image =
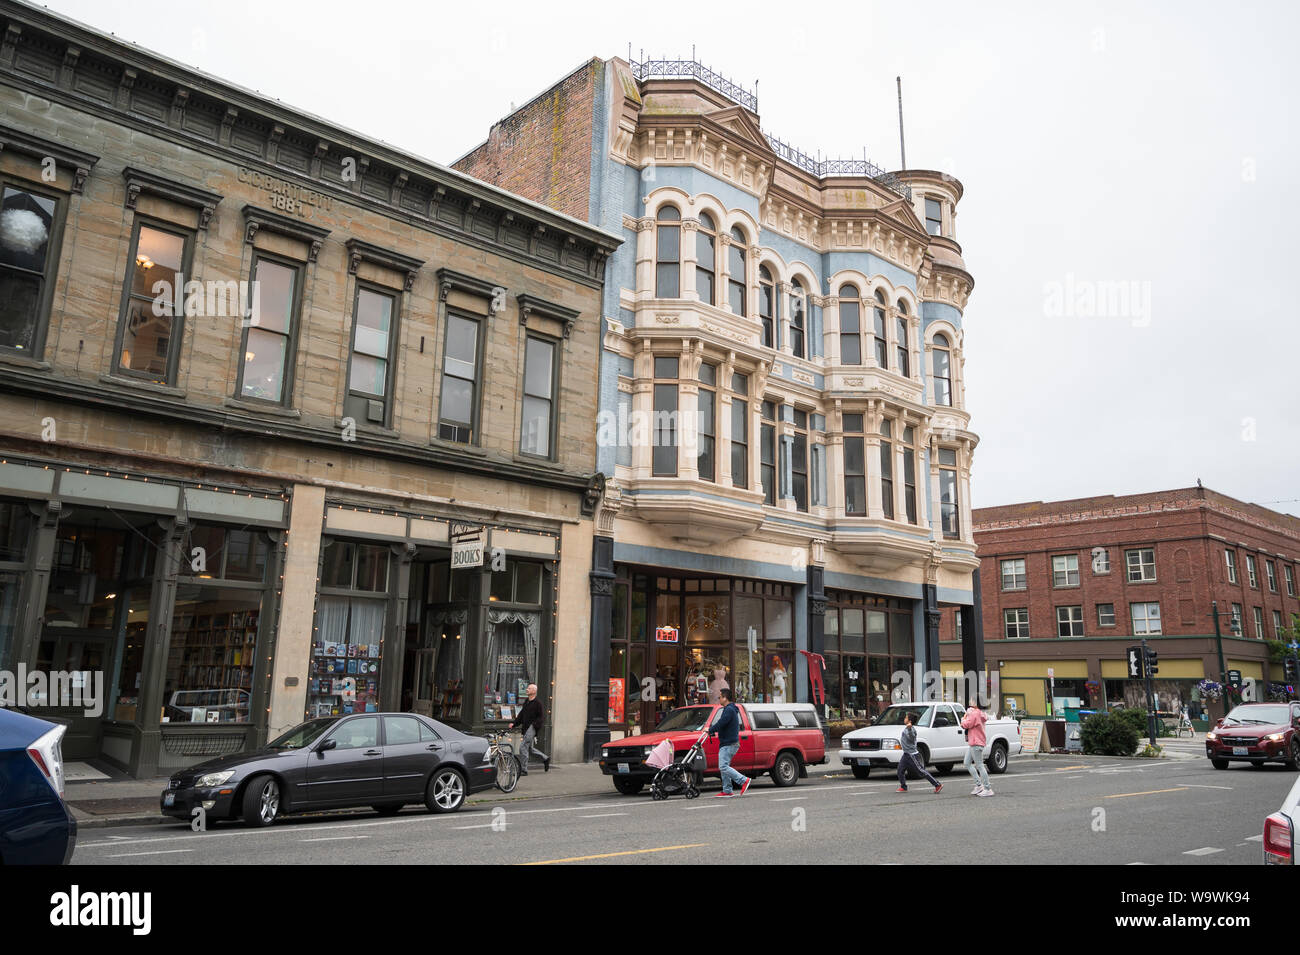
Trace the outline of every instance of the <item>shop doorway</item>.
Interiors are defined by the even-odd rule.
[[[97,695],[98,712],[87,712],[85,707],[57,706],[59,693],[55,686],[48,684],[40,716],[67,725],[68,729],[62,741],[62,752],[66,760],[85,760],[98,757],[101,746],[101,722],[107,703],[108,687],[102,683],[110,661],[113,647],[110,633],[87,630],[52,630],[48,628],[44,631],[38,650],[37,669],[47,675],[50,684],[56,684],[55,674],[75,674],[63,685],[85,698],[87,693]]]

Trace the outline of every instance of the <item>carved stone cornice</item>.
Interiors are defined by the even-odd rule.
[[[245,243],[251,245],[258,231],[274,232],[304,242],[308,249],[307,257],[309,262],[316,262],[324,239],[329,234],[330,230],[311,225],[299,219],[287,217],[274,212],[250,205],[244,205],[242,212],[245,220]]]
[[[348,269],[350,274],[356,275],[361,262],[365,261],[391,270],[403,275],[403,291],[410,291],[423,261],[388,250],[356,238],[352,238],[345,243],[348,255]]]
[[[123,171],[126,187],[125,207],[135,209],[139,195],[151,195],[194,208],[198,211],[198,229],[206,230],[218,204],[223,198],[222,194],[133,167],[126,167]]]
[[[571,309],[539,298],[528,294],[517,295],[521,326],[526,326],[529,316],[533,314],[559,322],[563,325],[563,338],[569,338],[573,327],[581,313],[577,310]]]
[[[490,300],[496,296],[496,290],[501,287],[491,282],[446,268],[439,268],[436,273],[439,290],[439,301],[445,303],[450,292],[454,290]]]
[[[80,194],[90,172],[100,157],[5,125],[0,125],[0,152],[5,150],[34,159],[39,163],[51,157],[58,166],[69,170],[72,177],[71,192]]]

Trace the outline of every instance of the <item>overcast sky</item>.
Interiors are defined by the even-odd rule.
[[[975,506],[1204,485],[1239,498],[1300,515],[1300,325],[1296,320],[1297,227],[1287,220],[1300,176],[1293,98],[1300,86],[1294,43],[1300,6],[1292,3],[1049,3],[668,4],[443,3],[145,0],[109,5],[100,0],[52,0],[52,10],[431,159],[448,164],[485,138],[491,124],[593,56],[679,56],[696,58],[758,92],[763,128],[812,154],[867,157],[890,170],[900,166],[895,75],[903,75],[908,166],[949,171],[966,186],[956,230],[976,286],[965,314],[967,399],[981,443],[974,460]]]

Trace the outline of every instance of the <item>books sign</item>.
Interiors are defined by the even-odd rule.
[[[661,627],[656,629],[655,634],[656,643],[668,643],[675,644],[679,642],[679,629],[670,627]]]
[[[483,566],[484,560],[484,529],[480,527],[474,536],[454,537],[452,541],[451,566],[452,570]]]

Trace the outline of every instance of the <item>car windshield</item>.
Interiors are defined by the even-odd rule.
[[[308,746],[322,735],[337,722],[337,718],[331,717],[308,721],[297,726],[268,744],[268,749],[278,749],[291,750]]]
[[[697,732],[703,729],[705,723],[712,711],[712,707],[686,707],[676,709],[669,713],[657,727],[655,732],[674,731],[686,731]]]
[[[1286,706],[1240,706],[1231,711],[1225,719],[1225,723],[1230,725],[1251,724],[1284,724],[1288,722],[1288,711]]]
[[[911,713],[913,725],[924,725],[928,723],[931,707],[925,706],[891,706],[883,712],[874,725],[893,726],[901,726],[904,722],[904,715]]]

